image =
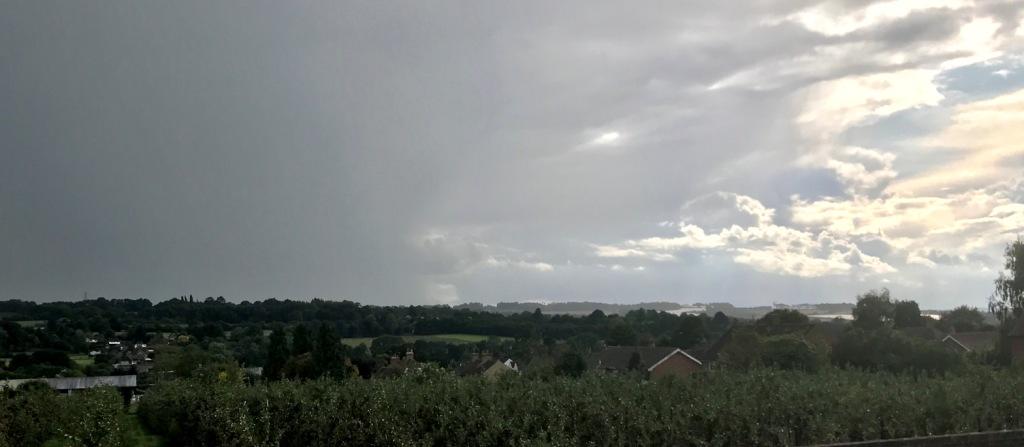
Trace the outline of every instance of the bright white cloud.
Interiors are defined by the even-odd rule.
[[[842,36],[860,30],[899,19],[905,18],[912,13],[934,9],[958,9],[973,6],[974,2],[969,0],[891,0],[893,1],[871,2],[862,7],[851,10],[847,10],[843,2],[823,2],[789,15],[789,19],[801,24],[810,30],[829,36]]]
[[[512,248],[480,242],[479,236],[468,230],[465,234],[457,234],[449,232],[433,232],[421,238],[419,245],[426,266],[425,271],[429,274],[437,276],[456,275],[466,275],[483,268],[496,269],[508,269],[546,273],[554,271],[555,267],[549,263],[535,260],[533,256]]]
[[[1024,167],[1024,89],[990,99],[958,105],[953,111],[950,125],[940,133],[923,142],[923,150],[951,149],[956,151],[955,160],[916,176],[902,180],[893,185],[892,191],[908,194],[916,194],[942,189],[961,189],[965,187],[977,187],[1016,176]]]
[[[772,220],[774,210],[765,207],[755,199],[740,195],[720,192],[712,195],[715,201],[731,208],[738,217],[754,215],[760,217],[752,221],[747,220],[744,225],[734,224],[722,228],[716,233],[707,233],[702,227],[683,221],[680,225],[680,235],[673,237],[655,237],[627,241],[618,245],[597,247],[596,254],[601,257],[634,257],[654,259],[665,259],[674,253],[686,250],[704,250],[729,254],[736,263],[748,265],[760,271],[803,277],[815,277],[831,275],[892,273],[896,270],[877,257],[866,255],[851,241],[838,238],[827,231],[809,232],[775,224]],[[707,204],[707,200],[698,199],[692,203]]]
[[[793,224],[814,231],[826,231],[850,239],[871,239],[883,242],[894,251],[893,258],[905,258],[906,262],[935,267],[935,257],[943,258],[946,264],[975,259],[978,267],[996,267],[999,247],[1014,235],[1024,231],[1024,206],[1013,194],[1014,182],[1003,182],[992,186],[955,194],[911,197],[900,195],[893,195],[875,198],[831,199],[812,201],[795,199],[791,209]]]
[[[459,298],[456,286],[448,283],[429,283],[426,287],[427,298],[431,304],[450,305],[459,301]]]
[[[860,147],[847,147],[835,152],[832,157],[826,161],[826,166],[835,172],[838,178],[846,187],[848,195],[858,195],[882,188],[890,181],[896,178],[898,174],[892,166],[895,158],[893,154]]]
[[[939,71],[923,69],[909,69],[900,71],[847,77],[815,84],[807,89],[802,112],[796,120],[814,152],[832,148],[837,137],[844,131],[855,125],[861,125],[868,121],[888,116],[900,111],[925,106],[935,106],[944,98],[933,81]],[[826,151],[823,155],[832,155]]]
[[[616,142],[620,138],[620,134],[617,132],[608,132],[602,134],[592,141],[594,144],[603,145],[611,144]]]

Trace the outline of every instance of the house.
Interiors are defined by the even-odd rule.
[[[998,335],[997,331],[984,331],[980,332],[964,332],[948,335],[942,339],[942,343],[950,349],[957,353],[974,352],[986,352],[994,349]]]
[[[482,376],[490,378],[495,378],[505,374],[512,373],[518,374],[519,372],[518,365],[512,359],[508,359],[503,362],[496,360],[492,362],[490,366],[485,369],[481,374]]]
[[[1015,323],[1014,326],[1007,335],[1007,339],[1010,350],[1011,359],[1013,364],[1019,364],[1024,363],[1024,318],[1018,318]]]
[[[481,357],[465,362],[457,368],[456,373],[461,376],[478,375],[493,378],[508,373],[519,373],[519,367],[517,363],[510,358],[503,360],[491,357]]]
[[[376,372],[375,376],[380,377],[397,377],[405,374],[409,372],[422,370],[423,365],[415,360],[414,352],[410,349],[403,358],[393,354],[387,361],[387,365]],[[346,358],[346,366],[354,368],[350,360]]]
[[[669,347],[616,346],[618,347],[608,347],[592,355],[590,361],[591,367],[597,370],[610,372],[642,371],[650,378],[654,379],[670,376],[683,377],[701,369],[702,362],[679,348]]]

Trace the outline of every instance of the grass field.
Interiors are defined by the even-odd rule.
[[[46,320],[20,320],[14,322],[26,328],[32,328],[41,327],[46,325]]]
[[[490,337],[486,336],[467,334],[438,334],[436,335],[413,336],[408,335],[400,336],[407,342],[414,342],[418,340],[423,340],[443,342],[456,344],[475,343],[486,340]],[[354,347],[364,343],[368,348],[373,341],[373,337],[362,337],[360,338],[343,338],[342,341],[346,345]],[[497,337],[500,339],[506,339],[509,337]]]
[[[86,354],[74,354],[70,356],[71,360],[78,364],[79,366],[83,367],[88,366],[94,364],[94,359]]]

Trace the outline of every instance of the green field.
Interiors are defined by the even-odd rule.
[[[42,327],[46,325],[46,320],[20,320],[14,322],[26,328],[31,328]]]
[[[488,336],[465,334],[438,334],[436,335],[426,335],[422,336],[412,335],[406,335],[400,336],[407,342],[414,342],[418,340],[423,340],[458,344],[475,343],[487,340]],[[354,347],[364,343],[368,348],[373,341],[373,337],[361,337],[357,338],[343,338],[341,343]],[[508,337],[496,337],[503,340],[510,338]]]
[[[94,359],[88,355],[84,354],[74,354],[70,356],[71,360],[80,366],[85,367],[94,364]]]

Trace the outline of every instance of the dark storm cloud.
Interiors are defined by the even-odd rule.
[[[682,299],[766,291],[781,296],[818,294],[822,286],[748,270],[722,257],[679,254],[679,263],[649,265],[595,258],[592,247],[641,234],[670,237],[682,203],[720,189],[756,196],[771,207],[783,207],[793,193],[806,198],[836,194],[838,182],[819,167],[794,167],[805,146],[793,122],[803,106],[793,95],[814,82],[942,60],[946,54],[915,55],[913,50],[956,34],[968,11],[928,10],[841,36],[825,36],[784,18],[813,4],[808,1],[721,2],[712,5],[569,2],[503,5],[354,2],[180,2],[157,3],[107,2],[101,4],[24,2],[6,6],[0,25],[0,298],[55,299],[90,295],[166,297],[187,294],[248,298],[317,296],[383,303],[529,298],[635,300],[659,297]],[[825,8],[836,14],[855,13],[865,2],[837,2]],[[871,59],[876,52],[911,49],[903,62]]]

